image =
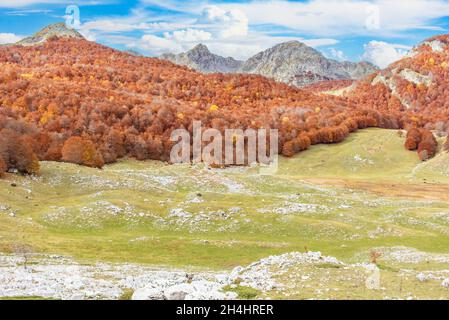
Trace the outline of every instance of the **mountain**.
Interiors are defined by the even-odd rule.
[[[366,62],[359,63],[347,62],[340,62],[328,59],[322,54],[316,50],[297,41],[292,41],[277,45],[256,55],[245,62],[240,71],[244,73],[257,74],[272,78],[277,81],[300,87],[321,81],[332,80],[360,79],[378,70],[375,66]]]
[[[188,52],[177,54],[165,54],[161,56],[161,58],[172,62],[179,65],[183,65],[203,73],[233,73],[237,72],[244,62],[229,58],[225,58],[211,53],[205,45],[199,44]]]
[[[56,23],[58,24],[53,24],[46,27],[42,29],[42,30],[31,36],[23,39],[16,44],[18,45],[27,46],[31,46],[44,43],[46,41],[54,37],[63,38],[67,38],[84,39],[84,37],[78,32],[76,30],[67,28],[66,23]]]
[[[276,80],[276,81],[299,87],[305,86],[319,82],[333,80],[358,80],[378,70],[375,66],[367,62],[356,63],[350,62],[340,62],[328,59],[318,51],[305,45],[297,41],[294,41],[280,44],[256,55],[245,62],[238,61],[232,58],[224,58],[211,53],[207,47],[203,45],[199,45],[187,52],[176,55],[172,54],[166,54],[160,57],[176,64],[187,66],[200,72],[211,73],[219,72],[224,73],[235,73],[258,74]]]

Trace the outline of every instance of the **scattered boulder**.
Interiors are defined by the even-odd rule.
[[[229,292],[222,292],[223,285],[217,282],[202,280],[190,282],[171,286],[167,288],[153,288],[152,286],[136,290],[133,295],[132,299],[135,300],[229,300],[237,298],[237,294]]]

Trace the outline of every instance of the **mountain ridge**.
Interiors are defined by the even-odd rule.
[[[187,66],[199,72],[212,73],[218,72],[225,73],[235,73],[256,74],[271,78],[277,81],[298,87],[303,87],[318,82],[330,80],[358,80],[378,70],[378,68],[367,62],[360,62],[358,63],[346,61],[341,62],[327,58],[320,52],[298,41],[292,41],[279,44],[257,54],[243,62],[232,58],[225,58],[211,53],[205,45],[201,44],[184,53],[177,54],[164,54],[159,58],[168,60],[176,64]]]

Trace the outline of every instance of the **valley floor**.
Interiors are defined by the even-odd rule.
[[[357,299],[369,298],[380,299],[449,299],[449,154],[442,152],[429,162],[421,163],[416,154],[403,149],[404,139],[397,131],[370,129],[358,132],[341,144],[317,146],[291,159],[281,159],[277,173],[261,176],[257,168],[232,168],[221,170],[208,170],[202,166],[177,165],[171,166],[157,162],[124,161],[99,170],[60,163],[43,163],[41,175],[37,177],[8,176],[0,182],[0,268],[0,297],[39,297],[65,299],[128,298],[162,298],[198,297],[202,298]],[[377,257],[376,265],[372,265],[373,255]]]

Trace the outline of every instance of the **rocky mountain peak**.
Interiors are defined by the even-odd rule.
[[[323,81],[332,80],[342,80],[351,79],[356,80],[361,78],[378,70],[374,65],[367,63],[341,62],[326,58],[322,53],[298,41],[290,41],[275,46],[259,53],[245,62],[241,69],[243,73],[257,74],[272,78],[279,82],[283,82],[295,86],[300,87]]]
[[[65,23],[57,23],[55,24],[49,25],[44,28],[32,36],[26,38],[18,42],[17,44],[25,46],[30,46],[40,44],[46,41],[51,38],[55,37],[64,38],[69,38],[84,39],[84,37],[77,31],[73,29],[68,28]]]
[[[194,48],[189,51],[191,52],[202,53],[206,54],[210,54],[209,48],[205,45],[201,44],[199,44],[194,47]]]
[[[206,73],[233,73],[237,72],[244,62],[231,58],[225,58],[211,53],[207,46],[199,44],[192,49],[184,53],[178,54],[165,54],[160,57],[163,59],[168,60],[176,64],[183,65],[195,70]]]

